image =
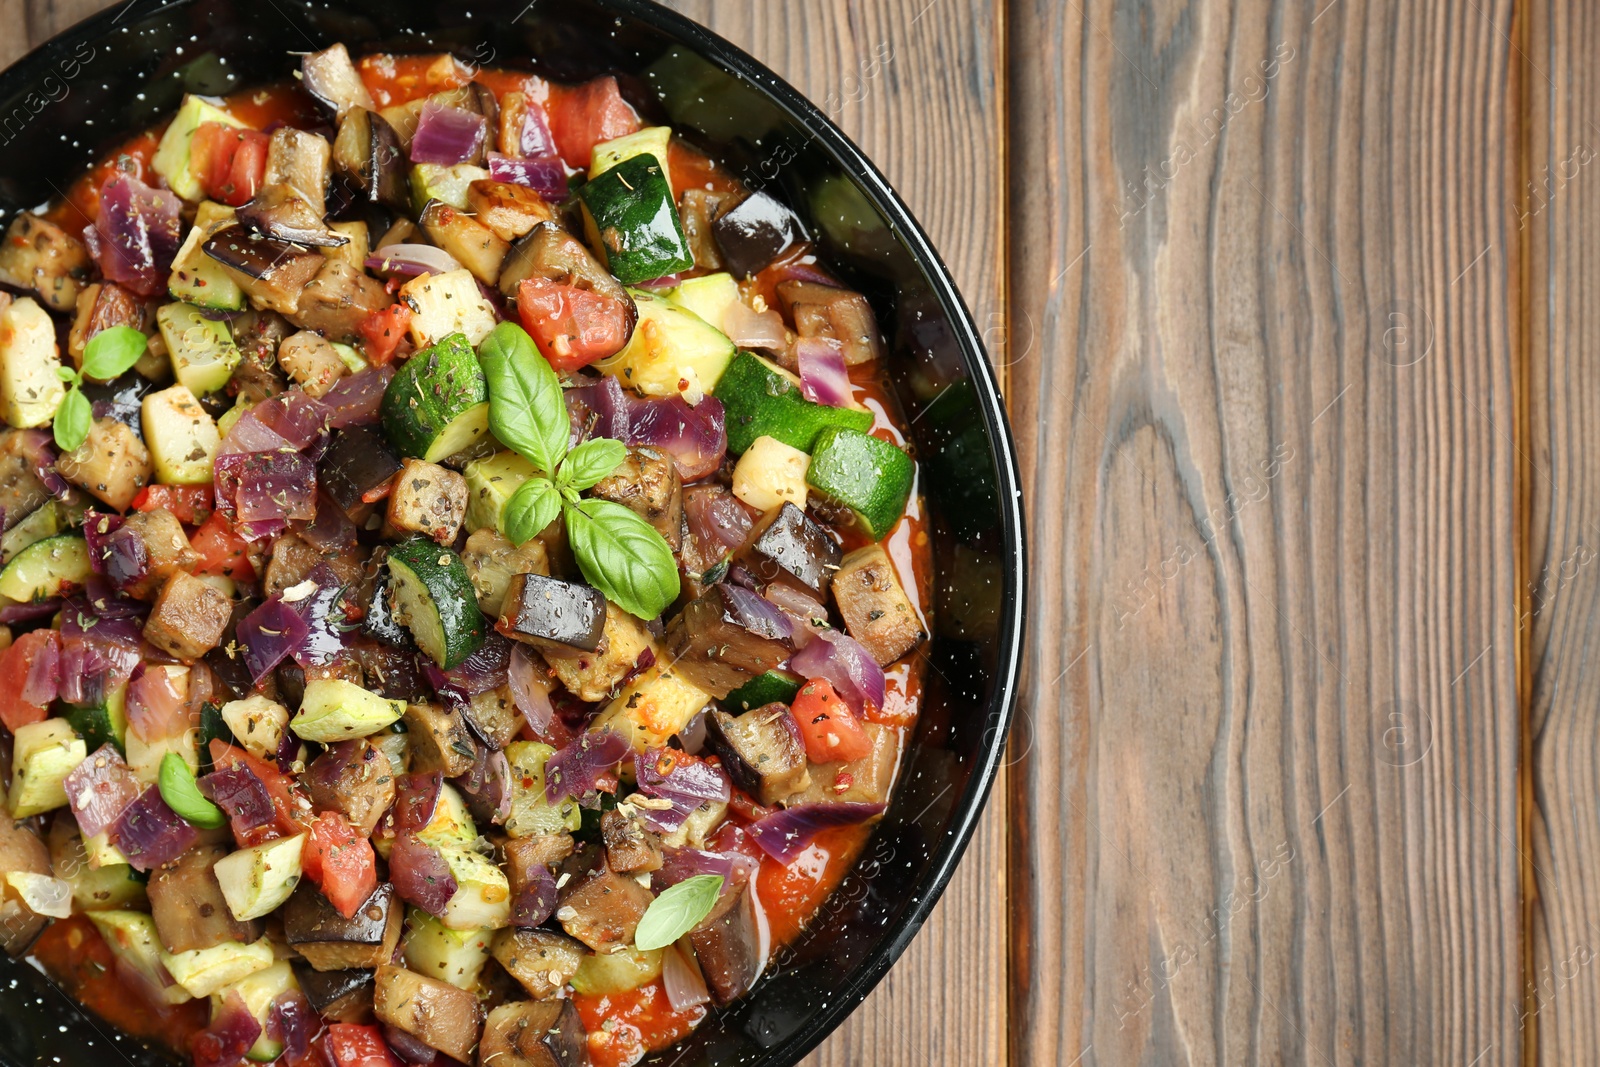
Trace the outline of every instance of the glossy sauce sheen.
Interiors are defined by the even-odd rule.
[[[36,959],[89,1009],[136,1037],[185,1051],[189,1037],[207,1024],[206,1000],[158,1010],[145,1007],[145,999],[122,982],[111,966],[111,952],[88,920],[76,915],[49,928],[32,951]],[[773,953],[798,937],[852,867],[873,830],[870,825],[828,829],[787,866],[762,854],[756,889],[768,922]],[[650,1052],[684,1039],[709,1013],[705,1006],[674,1012],[658,979],[626,994],[573,997],[589,1035],[589,1051],[594,1067],[630,1067]],[[518,90],[539,103],[555,102],[569,89],[532,74],[469,67],[448,56],[371,56],[357,61],[362,78],[380,109],[478,80],[499,95]],[[75,233],[97,219],[101,186],[120,170],[154,182],[148,169],[164,126],[133,137],[73,184],[45,216]],[[931,593],[931,546],[918,487],[908,504],[907,513],[883,541],[913,607],[926,622]],[[224,110],[258,129],[280,123],[304,128],[327,125],[309,96],[294,83],[237,93],[224,99]],[[897,730],[902,753],[920,708],[924,654],[921,650],[886,669],[886,706],[868,711],[868,720]],[[904,447],[898,404],[876,364],[850,368],[857,400],[874,413],[873,435]],[[739,183],[705,156],[673,141],[670,162],[675,195],[689,187],[729,192]],[[814,255],[804,252],[781,260],[748,282],[746,289],[776,307],[775,286],[794,267],[815,271],[823,268]],[[872,542],[862,532],[838,531],[845,553]]]

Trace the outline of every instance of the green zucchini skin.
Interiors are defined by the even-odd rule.
[[[487,433],[488,390],[485,375],[470,344],[463,334],[451,334],[429,349],[415,354],[400,368],[386,390],[380,410],[384,432],[397,451],[406,456],[434,462],[467,448]]]
[[[486,639],[487,623],[477,605],[476,594],[465,565],[455,552],[421,536],[392,547],[386,559],[396,604],[419,647],[443,669],[453,668],[468,658]]]
[[[810,452],[819,434],[831,426],[864,432],[872,428],[873,416],[869,411],[820,405],[806,399],[791,378],[751,352],[740,352],[726,368],[713,393],[725,406],[729,452],[742,455],[759,436],[770,436],[792,447]]]
[[[804,680],[784,670],[770,670],[758,676],[731,692],[719,702],[724,709],[734,715],[773,703],[792,704]]]
[[[850,509],[866,532],[876,541],[887,535],[903,514],[913,486],[916,465],[905,452],[893,444],[868,434],[845,428],[832,427],[822,431],[817,437],[806,479],[808,485],[832,501]]]
[[[624,160],[585,183],[578,191],[592,247],[605,255],[609,271],[626,286],[688,270],[695,264],[670,186],[660,162],[652,155],[642,154]]]

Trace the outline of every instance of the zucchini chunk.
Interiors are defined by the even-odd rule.
[[[29,296],[11,301],[0,313],[0,418],[14,428],[48,426],[67,390],[58,373],[62,368],[57,345],[55,325],[46,311]]]
[[[475,990],[482,970],[489,958],[490,943],[495,934],[487,930],[453,930],[446,927],[436,918],[416,908],[411,908],[406,919],[407,930],[404,940],[404,959],[408,969],[448,983],[461,989]]]
[[[570,797],[553,806],[547,802],[545,791],[545,766],[555,749],[539,742],[516,741],[505,749],[512,773],[512,797],[511,812],[505,823],[505,829],[512,839],[539,838],[578,829],[581,824],[581,815],[577,801]]]
[[[506,503],[519,487],[535,474],[531,463],[515,452],[504,451],[469,462],[462,470],[469,490],[466,523],[468,531],[491,530],[500,533],[500,520]]]
[[[163,948],[174,954],[215,947],[225,943],[251,943],[262,935],[260,921],[236,919],[227,905],[214,870],[215,864],[229,852],[225,846],[202,844],[186,852],[174,862],[151,873],[148,888],[151,911]]]
[[[175,303],[162,306],[157,313],[157,321],[177,381],[197,397],[220,391],[227,385],[242,357],[234,342],[227,322],[209,320],[196,308],[187,304]]]
[[[55,467],[62,477],[119,511],[126,510],[140,490],[150,483],[153,471],[150,455],[141,437],[124,423],[110,418],[96,419],[85,442],[72,452],[61,456]]]
[[[727,336],[692,312],[659,295],[642,290],[628,290],[638,313],[638,321],[627,345],[615,354],[593,364],[595,369],[619,379],[624,385],[650,396],[682,396],[692,404],[715,389],[735,357],[736,347]],[[734,430],[730,418],[729,433]]]
[[[695,265],[663,164],[651,153],[626,158],[584,184],[578,191],[589,245],[605,260],[611,273],[626,286],[685,271]]]
[[[873,414],[865,409],[839,408],[814,403],[804,398],[797,377],[751,352],[741,352],[729,363],[713,393],[724,404],[730,453],[743,454],[759,436],[769,436],[800,450],[810,452],[817,437],[826,428],[835,426],[866,432],[872,428]]]
[[[812,459],[807,453],[768,436],[764,435],[755,439],[736,464],[732,476],[732,491],[735,497],[759,511],[766,512],[788,504],[804,510],[807,493],[806,472]]]
[[[181,1004],[195,998],[180,984],[168,984],[162,951],[154,924],[148,914],[130,910],[113,909],[91,912],[89,917],[117,960],[148,981],[148,988],[160,991],[161,1002],[168,1004]]]
[[[631,991],[659,978],[664,963],[664,949],[641,950],[633,947],[625,947],[615,951],[587,956],[571,980],[575,992],[588,996],[606,996]]]
[[[888,534],[904,513],[912,489],[916,466],[904,451],[891,443],[866,433],[842,427],[831,427],[820,432],[814,444],[811,464],[806,476],[807,483],[830,501],[849,510],[863,530],[874,540],[880,540]]]
[[[224,898],[235,919],[241,922],[262,917],[274,911],[288,900],[301,879],[301,851],[306,837],[304,833],[236,851],[216,861],[213,869]]]
[[[292,732],[304,740],[327,744],[364,737],[386,728],[401,717],[405,709],[404,702],[381,697],[347,680],[336,678],[317,678],[306,683],[298,711],[291,723]]]
[[[594,721],[592,728],[612,730],[629,739],[636,751],[665,746],[673,736],[683,730],[695,716],[713,700],[712,695],[694,684],[673,666],[659,660],[622,688]]]
[[[15,732],[12,758],[13,774],[8,803],[11,819],[23,819],[65,806],[67,802],[64,780],[88,756],[86,743],[75,734],[65,719],[51,718],[19,727]]]
[[[391,548],[386,560],[391,582],[394,615],[411,633],[419,648],[445,670],[458,665],[481,646],[488,627],[477,605],[475,592],[465,565],[454,551],[424,538],[414,538]]]
[[[271,941],[263,938],[251,943],[228,942],[209,948],[176,953],[161,952],[160,961],[176,982],[193,997],[206,997],[225,986],[271,966],[276,961]]]
[[[202,247],[204,241],[220,230],[232,225],[237,219],[235,208],[205,200],[199,205],[194,222],[174,260],[168,280],[168,293],[176,300],[210,309],[236,311],[245,308],[244,292],[222,265],[205,254]]]
[[[85,538],[75,534],[60,534],[34,543],[21,551],[0,572],[0,594],[15,602],[26,603],[48,599],[83,586],[92,572]]]
[[[521,574],[547,575],[549,571],[548,552],[543,542],[534,537],[521,546],[515,546],[493,527],[478,529],[468,537],[463,549],[462,558],[472,582],[480,609],[488,618],[498,618],[501,613],[507,591],[514,576]]]
[[[591,180],[622,162],[643,155],[652,156],[659,167],[670,188],[671,174],[669,167],[669,147],[673,130],[667,126],[645,127],[632,133],[596,144],[593,148],[588,176]]]
[[[220,707],[220,716],[237,742],[256,758],[275,761],[285,732],[289,727],[290,713],[284,705],[260,693],[253,693],[245,698],[226,702]]]
[[[202,192],[196,170],[191,164],[191,147],[195,132],[202,123],[216,123],[242,129],[246,125],[212,102],[193,94],[186,94],[176,114],[163,134],[151,163],[152,169],[166,181],[169,188],[184,200],[193,202],[201,199]]]
[[[425,213],[429,203],[436,202],[463,211],[469,208],[468,194],[472,182],[490,179],[489,171],[470,162],[452,165],[428,164],[413,164],[410,171],[411,206],[414,214],[419,216]]]
[[[199,403],[194,393],[186,385],[178,384],[167,389],[148,394],[141,401],[141,424],[158,482],[175,485],[208,484],[213,480],[215,456],[220,447],[221,437],[214,419]]]
[[[486,378],[466,335],[454,332],[432,347],[411,357],[388,385],[380,408],[384,432],[400,454],[435,463],[471,447],[488,433],[488,395]]]
[[[477,288],[477,282],[469,270],[462,269],[437,275],[421,274],[404,285],[398,294],[413,310],[409,334],[416,348],[421,349],[435,344],[453,334],[463,334],[469,346],[481,343],[497,325],[494,309]]]

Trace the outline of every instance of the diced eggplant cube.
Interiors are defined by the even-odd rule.
[[[867,649],[880,666],[887,666],[912,651],[926,636],[918,616],[900,583],[890,558],[881,544],[872,544],[852,552],[842,560],[832,582],[833,596],[850,635]]]
[[[420,533],[443,545],[453,544],[465,518],[468,498],[467,484],[462,475],[435,464],[408,457],[389,497],[387,520],[392,528],[406,534]]]
[[[81,370],[86,344],[93,336],[114,326],[125,326],[143,331],[147,328],[150,318],[148,306],[123,287],[113,282],[89,284],[78,296],[74,321],[68,335],[67,351],[75,366]],[[143,371],[150,356],[148,352],[135,366],[135,370]]]
[[[178,519],[164,507],[147,511],[130,513],[121,529],[141,543],[148,563],[145,575],[126,586],[125,591],[137,598],[144,599],[156,592],[173,573],[192,570],[199,559]]]
[[[343,113],[332,151],[334,168],[348,179],[366,200],[402,212],[410,207],[409,185],[406,174],[407,158],[397,133],[385,119],[365,106],[352,106]]]
[[[386,309],[395,302],[381,282],[343,260],[318,256],[325,262],[301,293],[296,310],[287,314],[295,325],[325,335],[330,341],[355,344],[361,338],[360,327],[371,314]]]
[[[521,1001],[501,1004],[491,1011],[485,1024],[479,1054],[480,1067],[581,1067],[589,1062],[587,1035],[573,1000]]]
[[[255,306],[289,315],[297,310],[302,292],[328,261],[316,251],[280,240],[261,236],[236,225],[219,230],[202,244],[203,253],[227,268],[228,273],[250,298]]]
[[[133,430],[125,424],[110,418],[95,419],[87,438],[75,451],[61,455],[55,466],[62,477],[119,511],[126,510],[140,490],[150,483],[153,472],[151,456],[145,444]]]
[[[157,648],[179,659],[191,661],[204,655],[219,644],[231,617],[232,603],[225,595],[199,578],[180,570],[167,580],[143,628],[143,637]]]
[[[326,213],[326,193],[331,174],[331,144],[321,135],[281,125],[271,133],[264,179],[265,187],[280,185],[287,186],[309,206],[315,218],[320,221]]]
[[[646,623],[608,601],[603,638],[595,652],[584,652],[572,650],[558,651],[548,648],[543,650],[544,661],[561,684],[581,700],[595,702],[608,699],[627,675],[633,672],[645,650],[651,647],[653,640]]]
[[[374,1013],[377,1019],[409,1034],[428,1046],[458,1061],[469,1062],[473,1048],[478,1044],[482,1019],[477,994],[387,963],[376,970],[374,992]]]
[[[472,695],[468,703],[460,708],[471,730],[496,750],[504,749],[514,739],[521,728],[523,721],[508,684]]]
[[[527,930],[503,929],[496,934],[491,950],[494,957],[517,982],[536,1000],[549,1000],[560,996],[564,986],[571,978],[588,952],[579,942],[565,935],[545,930]]]
[[[364,520],[369,503],[365,498],[369,493],[375,497],[401,471],[402,463],[380,430],[360,426],[336,432],[318,468],[319,488],[355,522],[358,515]]]
[[[882,350],[875,315],[866,298],[859,293],[815,282],[788,280],[776,285],[776,295],[783,310],[789,317],[800,336],[828,338],[841,342],[845,361],[850,366],[877,359]]]
[[[388,962],[392,957],[403,927],[404,909],[397,899],[392,885],[386,883],[379,886],[351,919],[344,919],[309,879],[303,881],[284,906],[282,917],[285,940],[318,972],[373,968]]]
[[[341,118],[354,107],[372,108],[374,103],[345,47],[342,42],[320,51],[304,55],[301,62],[302,82],[307,92],[333,112],[336,118]]]
[[[507,588],[514,575],[529,573],[544,575],[549,573],[548,553],[544,542],[538,538],[531,539],[520,546],[514,545],[494,528],[486,527],[471,533],[460,555],[473,583],[481,611],[492,619],[498,617],[502,609]]]
[[[825,596],[841,561],[841,549],[827,531],[793,503],[787,502],[774,510],[767,512],[751,530],[737,557],[740,563],[762,582],[782,581],[817,596]]]
[[[247,229],[266,237],[311,247],[338,247],[348,243],[348,237],[331,229],[324,220],[319,206],[315,206],[285,181],[265,183],[252,200],[238,209],[236,215],[238,222]],[[320,205],[321,195],[319,190],[318,199]]]
[[[711,587],[684,608],[670,623],[664,638],[670,662],[690,682],[719,699],[755,677],[779,666],[794,652],[790,632],[777,630],[768,617],[747,613],[727,587],[720,585]]]
[[[716,709],[707,714],[707,743],[721,758],[724,770],[736,786],[765,805],[774,805],[809,786],[811,781],[804,748],[786,705],[774,703],[749,711],[736,718]]]
[[[358,1022],[371,1011],[374,970],[356,969],[333,971],[317,971],[304,960],[296,960],[292,965],[297,980],[314,1012],[333,1022]]]
[[[466,774],[474,764],[477,748],[475,740],[460,710],[427,703],[408,704],[404,717],[407,728],[411,759],[410,768],[413,773],[429,773],[440,770],[447,779]]]
[[[315,759],[304,777],[315,811],[339,811],[361,834],[369,836],[383,815],[394,801],[396,793],[395,773],[385,753],[364,739],[336,743]]]
[[[214,947],[227,942],[252,943],[262,935],[259,920],[241,921],[235,919],[225,900],[213,870],[215,863],[230,851],[224,846],[202,844],[189,850],[172,863],[152,872],[147,887],[153,921],[164,948],[173,954]]]
[[[791,247],[808,239],[803,225],[795,213],[765,192],[755,192],[714,220],[711,229],[729,269],[739,277],[749,277],[771,263]]]
[[[667,541],[676,552],[682,543],[684,514],[681,482],[671,458],[659,450],[646,447],[630,447],[622,463],[609,475],[593,486],[593,495],[625,506],[650,523]]]
[[[643,826],[638,820],[613,809],[602,816],[601,829],[608,865],[615,871],[625,874],[639,874],[658,870],[663,864],[662,846],[658,836]]]
[[[36,215],[24,213],[15,218],[0,245],[0,282],[20,288],[32,289],[49,309],[56,312],[68,312],[73,310],[80,291],[90,272],[91,260],[83,244],[61,227]]]
[[[0,431],[0,512],[0,526],[9,529],[44,505],[50,498],[35,470],[35,459],[30,450],[30,435],[25,431],[11,429]]]
[[[605,629],[606,599],[598,590],[583,584],[531,573],[514,575],[508,584],[497,626],[506,636],[559,652],[577,649],[593,653],[598,649]]]
[[[571,834],[564,832],[535,834],[525,837],[506,839],[503,846],[508,876],[514,891],[530,882],[535,867],[542,867],[554,870],[575,852],[576,844]]]
[[[653,899],[652,893],[633,878],[614,871],[609,867],[604,851],[597,845],[590,844],[563,863],[558,880],[558,906],[556,917],[566,932],[597,953],[606,953],[632,942],[639,922]]]
[[[534,191],[524,186],[485,179],[472,181],[468,188],[467,197],[468,207],[480,223],[492,231],[502,240],[508,242],[524,236],[540,223],[553,218],[551,207]]]
[[[895,730],[873,723],[864,723],[863,727],[872,744],[871,752],[857,760],[810,764],[809,772],[811,780],[809,788],[789,799],[791,805],[836,802],[882,804],[888,800],[899,758],[899,739]]]
[[[293,380],[299,384],[307,395],[318,398],[326,394],[348,370],[334,345],[321,335],[309,330],[302,330],[286,338],[279,344],[278,359],[280,364]]]
[[[735,894],[725,894],[711,914],[689,936],[708,989],[718,1005],[726,1006],[748,992],[762,966],[760,925],[751,891],[747,883]]]

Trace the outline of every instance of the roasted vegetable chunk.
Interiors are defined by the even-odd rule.
[[[328,261],[316,251],[281,240],[252,233],[243,226],[235,225],[219,230],[201,245],[204,254],[226,267],[228,274],[250,299],[254,306],[292,316],[298,309],[301,298],[308,285]]]
[[[146,598],[161,588],[174,573],[192,570],[199,560],[180,522],[171,512],[163,507],[144,512],[134,512],[128,516],[122,527],[141,543],[148,565],[145,576],[129,584],[125,589],[132,597]]]
[[[310,880],[304,880],[283,908],[284,939],[317,971],[374,968],[392,959],[402,931],[404,908],[395,896],[392,884],[381,884],[350,920],[343,918]]]
[[[215,863],[230,851],[223,845],[199,845],[180,856],[175,862],[152,873],[147,887],[152,914],[160,940],[168,952],[175,953],[212,948],[226,942],[251,943],[261,936],[262,928],[259,920],[239,921],[234,918],[225,901],[213,870]]]
[[[475,590],[480,608],[486,616],[497,618],[501,612],[507,589],[514,575],[521,574],[549,575],[548,554],[544,542],[535,537],[521,546],[515,546],[497,531],[488,527],[475,531],[468,539],[461,554]]]
[[[182,571],[172,574],[163,587],[143,630],[144,638],[158,648],[179,659],[195,660],[220,644],[231,615],[232,605],[226,596],[197,577]]]
[[[125,326],[143,331],[149,326],[150,317],[147,306],[126,289],[112,282],[90,284],[77,297],[76,315],[68,337],[67,351],[75,366],[81,370],[85,346],[94,335],[115,326]],[[142,358],[135,366],[142,372],[148,367]]]
[[[485,1024],[479,1055],[479,1067],[580,1067],[588,1062],[587,1036],[577,1010],[571,1000],[558,1001],[524,1001],[502,1004],[491,1011]]]
[[[117,510],[126,510],[140,490],[151,481],[153,467],[149,451],[137,434],[124,423],[108,418],[96,419],[86,440],[75,451],[60,456],[56,465],[57,471],[66,479]]]
[[[810,519],[801,508],[792,503],[786,503],[766,513],[750,532],[738,555],[738,560],[762,582],[784,582],[816,596],[826,595],[841,560],[841,553],[837,544],[822,527]]]
[[[841,343],[846,364],[853,365],[870,361],[882,354],[875,314],[865,297],[859,293],[814,282],[789,280],[778,283],[776,292],[780,305],[800,336],[834,339]]]
[[[314,258],[322,262],[320,270],[306,283],[295,308],[285,312],[295,325],[321,333],[332,341],[353,343],[360,338],[360,325],[372,313],[383,310],[394,303],[394,299],[377,279],[341,260],[329,259],[313,253]]]
[[[466,481],[460,474],[433,463],[409,458],[404,460],[402,470],[390,495],[387,516],[390,526],[403,534],[420,533],[443,545],[453,544],[466,514],[468,491]]]
[[[615,809],[604,814],[601,820],[602,836],[609,866],[618,873],[629,874],[647,873],[659,869],[664,861],[660,839],[637,820]]]
[[[747,883],[736,893],[725,893],[712,913],[689,936],[707,986],[717,1004],[726,1005],[747,993],[762,967],[760,926],[750,888]]]
[[[771,605],[747,590],[729,585],[716,585],[686,606],[668,627],[665,640],[671,662],[686,679],[719,699],[751,679],[782,664],[793,653],[792,626]]]
[[[496,960],[538,1001],[559,997],[564,986],[577,970],[588,950],[572,938],[547,930],[525,930],[505,929],[497,933],[491,950]]]
[[[413,703],[408,705],[403,719],[407,727],[412,773],[442,772],[447,779],[464,774],[472,768],[476,753],[475,741],[460,711],[426,703]]]
[[[497,627],[506,636],[561,653],[576,650],[594,652],[599,648],[605,629],[605,597],[590,586],[534,574],[513,575],[508,584]]]
[[[595,702],[608,699],[617,686],[636,668],[642,655],[653,643],[646,624],[615,605],[607,602],[604,630],[600,644],[594,652],[558,651],[548,646],[543,651],[544,660],[561,684],[581,700]]]
[[[313,331],[302,330],[284,339],[279,345],[278,354],[279,363],[294,381],[300,384],[306,394],[313,397],[322,397],[348,371],[338,352],[328,340]]]
[[[556,917],[567,933],[600,954],[631,943],[638,924],[653,898],[652,893],[632,878],[612,870],[600,846],[588,845],[562,864]]]
[[[811,782],[804,747],[792,722],[788,708],[781,704],[770,704],[734,717],[720,711],[711,711],[707,717],[707,743],[721,758],[724,769],[735,785],[765,805],[774,805],[809,786]]]
[[[305,777],[313,806],[318,811],[336,811],[344,815],[359,832],[369,836],[397,794],[393,768],[384,752],[363,739],[340,742],[331,746],[311,764]]]
[[[890,558],[881,544],[872,544],[850,553],[841,563],[832,583],[834,598],[851,636],[865,647],[882,667],[906,655],[926,637],[917,614],[899,581]]]
[[[37,474],[36,465],[44,456],[35,446],[36,436],[22,430],[7,430],[0,433],[0,508],[4,512],[0,525],[7,529],[13,526],[45,504],[51,498]]]
[[[72,311],[89,271],[90,259],[84,245],[60,227],[37,216],[24,213],[13,221],[0,248],[0,282],[20,288],[32,289],[51,310],[58,312]]]
[[[430,1047],[458,1061],[468,1062],[478,1041],[482,1020],[481,1011],[476,994],[393,965],[385,965],[377,968],[374,991],[374,1013],[379,1020],[408,1034]]]
[[[616,470],[593,487],[592,495],[621,504],[633,511],[652,525],[676,552],[681,545],[683,533],[683,499],[680,479],[670,457],[654,448],[633,447]]]
[[[374,971],[365,969],[320,972],[303,960],[293,961],[295,975],[313,1010],[333,1022],[358,1022],[371,1011]]]
[[[28,828],[29,822],[17,822],[4,813],[0,813],[0,872],[24,872],[49,876],[51,872],[49,853],[43,841]],[[26,951],[50,919],[45,916],[36,914],[11,890],[0,891],[0,948],[14,958]]]
[[[520,185],[481,179],[471,183],[467,195],[468,207],[480,223],[488,228],[504,242],[512,241],[527,234],[537,225],[552,218],[551,208],[535,191]]]

